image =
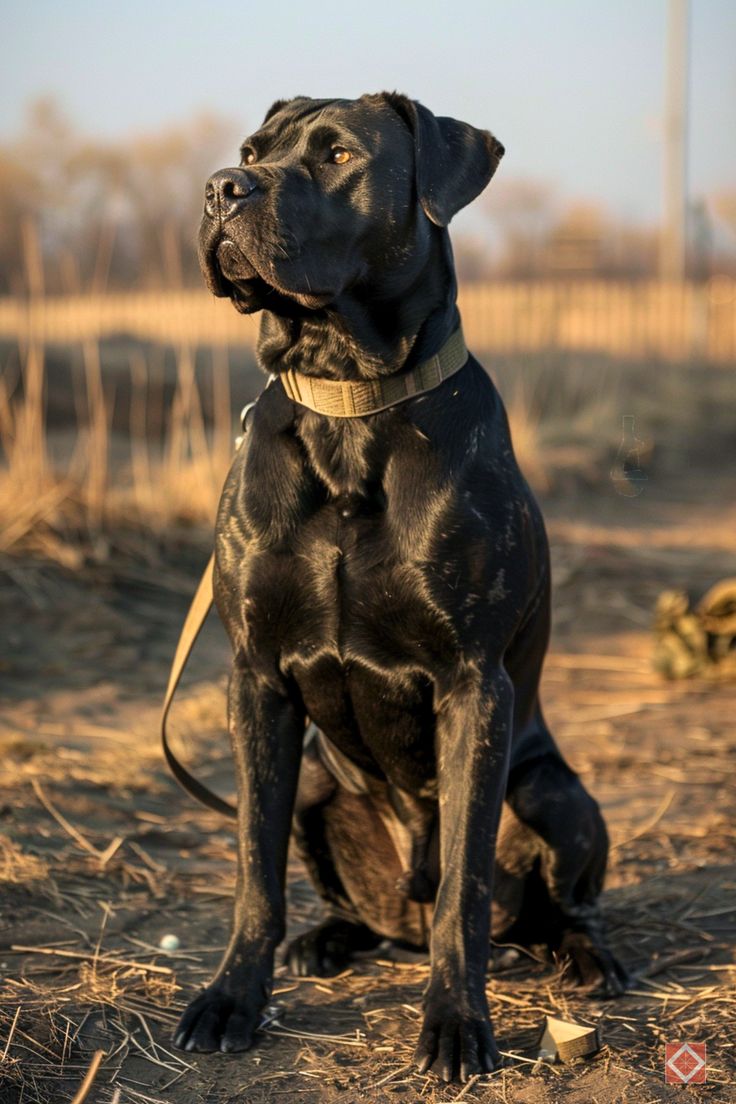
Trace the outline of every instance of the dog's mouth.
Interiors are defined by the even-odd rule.
[[[258,272],[239,247],[231,240],[223,238],[215,248],[214,257],[220,272],[230,283],[237,284],[247,283],[259,277]]]
[[[230,239],[223,239],[213,245],[206,259],[207,281],[215,295],[229,298],[238,311],[242,313],[251,313],[261,308],[264,298],[271,289],[239,247]]]
[[[233,240],[212,232],[212,227],[208,221],[202,223],[200,234],[200,266],[210,292],[217,297],[228,298],[240,313],[251,313],[261,309],[267,296],[273,294],[273,290],[243,251]]]
[[[265,275],[233,240],[225,237],[208,241],[202,251],[202,268],[210,291],[216,296],[229,298],[240,313],[252,313],[261,309],[287,309],[297,304],[312,310],[326,306],[335,296],[330,292],[310,289],[298,290],[285,286],[270,270]]]

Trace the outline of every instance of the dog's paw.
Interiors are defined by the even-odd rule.
[[[345,969],[356,952],[373,951],[382,941],[383,937],[365,925],[338,917],[330,917],[322,923],[297,937],[288,945],[284,957],[284,963],[292,974],[299,976],[334,976]]]
[[[430,1005],[426,1013],[424,1023],[414,1055],[420,1073],[432,1072],[445,1082],[456,1081],[466,1082],[474,1075],[495,1071],[501,1064],[501,1057],[496,1046],[490,1021],[486,1018],[463,1016],[456,1012],[433,1011]]]
[[[343,939],[335,934],[328,928],[320,926],[310,930],[295,938],[288,946],[284,955],[284,963],[292,975],[303,977],[307,976],[324,977],[336,976],[345,969],[350,959],[350,953]]]
[[[182,1016],[173,1036],[173,1045],[177,1048],[188,1052],[207,1053],[218,1051],[226,1053],[245,1051],[253,1045],[255,1033],[261,1019],[261,1008],[258,1004],[229,994],[219,985],[213,984],[189,1004]]]
[[[612,998],[622,995],[630,983],[630,979],[625,969],[603,943],[594,939],[587,932],[577,931],[568,931],[564,935],[556,951],[556,957],[561,961],[563,982],[571,986],[583,989],[589,996],[600,998]]]

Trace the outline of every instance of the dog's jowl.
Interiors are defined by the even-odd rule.
[[[568,963],[569,977],[594,992],[621,992],[626,976],[603,942],[598,903],[607,857],[607,833],[598,808],[556,748],[539,706],[538,685],[549,632],[549,564],[543,521],[515,460],[503,405],[485,370],[464,347],[447,223],[489,183],[504,151],[491,133],[433,113],[403,95],[384,93],[353,101],[298,99],[277,102],[241,150],[239,165],[216,173],[207,184],[200,240],[201,259],[208,286],[244,313],[261,311],[258,362],[275,377],[249,415],[249,428],[226,482],[217,521],[215,598],[233,647],[229,718],[238,793],[238,874],[230,942],[213,982],[184,1012],[174,1041],[189,1051],[239,1051],[250,1047],[272,984],[274,954],[285,933],[284,878],[290,833],[326,907],[325,921],[290,944],[285,961],[297,975],[340,972],[356,950],[367,951],[387,939],[429,949],[431,963],[416,1054],[417,1066],[451,1080],[494,1069],[500,1061],[488,1014],[486,974],[491,940],[545,944]]]

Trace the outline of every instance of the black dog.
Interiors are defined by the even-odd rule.
[[[472,355],[457,373],[426,393],[364,417],[327,416],[293,400],[285,388],[289,369],[319,380],[386,380],[434,358],[459,325],[448,222],[487,185],[504,151],[491,134],[443,117],[396,93],[350,101],[299,99],[276,103],[241,152],[241,166],[216,172],[207,185],[200,254],[209,287],[245,313],[263,310],[258,352],[262,368],[281,377],[262,393],[224,490],[217,523],[215,595],[235,651],[228,707],[239,797],[238,875],[231,940],[214,981],[185,1011],[174,1041],[189,1051],[238,1051],[250,1046],[271,986],[274,950],[285,935],[284,877],[292,818],[299,850],[330,912],[327,921],[290,945],[286,959],[297,974],[339,972],[354,951],[369,949],[386,937],[431,949],[431,969],[416,1056],[420,1069],[463,1079],[499,1064],[484,991],[494,897],[494,938],[541,942],[568,959],[577,982],[611,995],[621,991],[625,975],[604,944],[597,903],[607,862],[607,836],[598,807],[560,756],[540,711],[538,684],[549,631],[549,567],[545,533],[538,507],[516,464],[503,405],[490,379]]]

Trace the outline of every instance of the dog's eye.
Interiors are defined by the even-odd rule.
[[[330,153],[330,161],[335,164],[344,164],[351,160],[352,154],[347,150],[341,147],[333,147]]]
[[[242,152],[242,162],[247,165],[251,165],[255,163],[258,157],[252,147],[245,147]]]

